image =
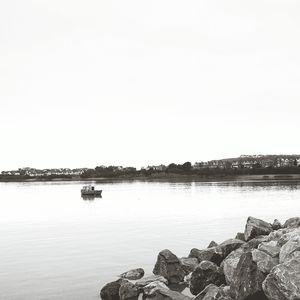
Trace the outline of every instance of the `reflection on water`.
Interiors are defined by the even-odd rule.
[[[296,181],[283,181],[203,182],[112,182],[98,183],[105,194],[104,198],[94,198],[84,202],[80,194],[82,182],[14,183],[0,183],[0,289],[2,299],[97,299],[100,287],[127,269],[143,266],[149,274],[154,266],[157,253],[164,248],[169,248],[180,256],[186,256],[193,247],[206,247],[212,239],[218,242],[235,236],[236,232],[243,230],[247,216],[252,215],[272,222],[275,217],[282,221],[290,217],[300,214],[300,183]]]
[[[81,195],[81,198],[84,200],[93,201],[98,198],[102,198],[102,195]]]

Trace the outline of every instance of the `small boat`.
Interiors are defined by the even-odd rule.
[[[88,196],[101,197],[102,195],[102,190],[96,190],[94,186],[90,185],[86,185],[88,186],[83,186],[83,188],[81,190],[81,196]]]

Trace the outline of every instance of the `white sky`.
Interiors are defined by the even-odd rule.
[[[300,99],[300,1],[253,0],[249,1],[233,0],[219,1],[137,0],[133,1],[69,0],[1,0],[0,5],[0,121],[1,139],[0,170],[29,166],[41,168],[48,167],[92,167],[105,164],[141,166],[151,164],[205,160],[237,156],[241,154],[300,153],[300,144],[298,139]]]

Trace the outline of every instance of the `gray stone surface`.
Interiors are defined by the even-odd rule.
[[[280,264],[273,268],[270,274],[268,275],[263,283],[263,289],[266,296],[271,300],[300,300],[300,255],[284,263]]]
[[[180,261],[184,270],[186,274],[186,275],[193,271],[197,266],[199,263],[197,258],[193,257],[187,257],[189,258],[184,257],[179,259],[181,260]]]
[[[158,275],[150,275],[152,276],[147,276],[135,282],[136,286],[144,288],[142,287],[144,287],[149,284],[153,282],[161,282],[167,285],[168,285],[168,280],[162,276]]]
[[[221,254],[222,252],[222,257],[225,258],[233,251],[245,244],[245,242],[237,239],[228,239],[220,244],[217,248],[218,249]]]
[[[247,221],[244,234],[245,234],[245,240],[248,241],[258,236],[264,235],[268,235],[273,230],[271,224],[262,220],[255,218],[250,216]]]
[[[120,288],[122,283],[125,283],[126,281],[122,279],[120,279],[106,284],[101,290],[100,292],[100,296],[102,299],[103,300],[120,300],[119,293]]]
[[[264,296],[262,290],[262,283],[266,276],[258,269],[257,264],[253,261],[252,252],[247,252],[242,254],[236,268],[231,285],[232,290],[235,295],[235,300],[256,299],[262,299]]]
[[[202,291],[207,285],[211,284],[211,283],[216,285],[219,286],[224,283],[225,283],[225,279],[224,276],[222,269],[215,264],[209,261],[202,261],[197,267],[192,274],[190,282],[190,290],[193,295],[196,295]]]
[[[127,281],[122,283],[119,290],[119,294],[120,300],[137,300],[139,295],[139,288],[131,282]]]
[[[239,248],[230,253],[225,259],[222,263],[221,266],[223,269],[223,270],[225,277],[226,283],[229,284],[233,281],[234,271],[235,273],[236,268],[241,256],[245,251],[241,248]]]
[[[145,299],[158,300],[191,300],[191,298],[178,292],[163,288],[157,288],[153,290],[152,290],[148,297]]]
[[[169,250],[167,249],[166,249],[161,251],[158,255],[156,263],[153,272],[156,275],[160,275],[164,277],[168,280],[170,284],[183,282],[186,274],[186,272],[183,267],[178,257]]]
[[[189,257],[193,257],[197,258],[199,263],[203,261],[210,261],[218,265],[222,262],[223,258],[223,254],[221,250],[220,250],[217,245],[216,247],[206,248],[208,249],[201,250],[194,248],[190,251]]]
[[[300,217],[294,217],[289,219],[284,223],[283,227],[290,228],[295,228],[300,227]]]
[[[266,253],[257,249],[253,249],[252,252],[253,261],[257,264],[258,269],[263,273],[265,274],[269,274],[273,267],[275,267],[278,263],[279,265],[279,258],[277,257],[274,258],[269,255]]]
[[[119,276],[122,278],[132,280],[136,280],[141,279],[144,275],[144,270],[141,268],[136,268],[138,269],[133,269],[123,273]]]
[[[300,236],[296,236],[292,238],[286,243],[282,246],[279,255],[279,259],[280,263],[282,263],[294,257],[300,250]]]

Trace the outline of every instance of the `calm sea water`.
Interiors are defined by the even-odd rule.
[[[246,219],[250,214],[271,222],[275,217],[283,221],[291,216],[300,216],[300,182],[267,182],[211,182],[207,183],[193,182],[176,183],[136,182],[103,183],[97,185],[103,189],[103,198],[92,201],[84,200],[80,197],[81,182],[40,183],[0,183],[0,299],[99,299],[99,289],[106,283],[116,278],[115,276],[131,268],[144,267],[149,274],[155,263],[157,253],[167,247],[179,256],[186,256],[193,247],[206,247],[211,240],[219,242],[234,236],[239,231],[243,231]]]

